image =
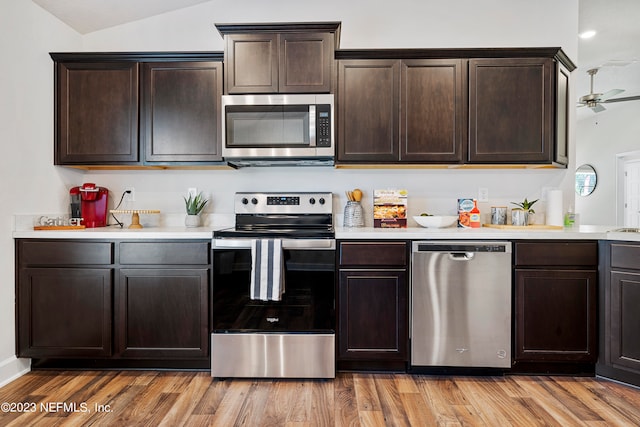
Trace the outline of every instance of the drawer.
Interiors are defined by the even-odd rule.
[[[614,243],[611,246],[611,267],[617,268],[634,269],[640,269],[640,245]]]
[[[19,253],[18,257],[21,264],[25,266],[32,265],[81,265],[110,264],[113,262],[112,251],[113,244],[110,242],[94,242],[50,240],[42,241],[21,240],[19,243]]]
[[[121,242],[119,245],[119,256],[120,264],[135,265],[206,265],[210,263],[210,241],[191,241],[137,242]]]
[[[515,247],[515,265],[520,266],[598,266],[598,255],[597,242],[593,241],[561,241],[557,242],[516,242]]]
[[[406,242],[399,242],[341,242],[339,246],[339,262],[340,266],[363,266],[386,267],[406,267],[408,262]]]

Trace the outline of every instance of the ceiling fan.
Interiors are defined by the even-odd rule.
[[[594,93],[593,86],[594,76],[598,71],[598,67],[587,71],[590,76],[590,93],[581,97],[579,100],[579,107],[587,106],[597,113],[607,109],[601,104],[636,100],[640,100],[640,96],[632,96],[628,97],[612,98],[612,97],[625,91],[622,89],[612,89],[605,93]]]

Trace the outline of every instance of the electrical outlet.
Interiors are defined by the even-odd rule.
[[[133,187],[125,187],[125,192],[129,191],[128,192],[130,193],[125,193],[124,201],[134,202],[135,200],[135,188]]]
[[[193,198],[195,198],[196,197],[198,193],[197,188],[193,187],[189,188],[188,189],[188,195]]]
[[[488,202],[489,200],[489,192],[488,188],[479,188],[478,191],[478,201],[483,202]]]

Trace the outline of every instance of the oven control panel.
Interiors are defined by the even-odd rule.
[[[263,214],[271,213],[278,214],[282,213],[309,214],[317,213],[322,214],[332,213],[332,192],[311,192],[289,193],[259,193],[241,192],[235,194],[235,198],[234,209],[236,214]]]

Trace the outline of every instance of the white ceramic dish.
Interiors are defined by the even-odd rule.
[[[444,228],[449,227],[455,224],[458,218],[457,216],[439,216],[435,215],[433,216],[413,216],[413,218],[420,226],[428,228]]]

